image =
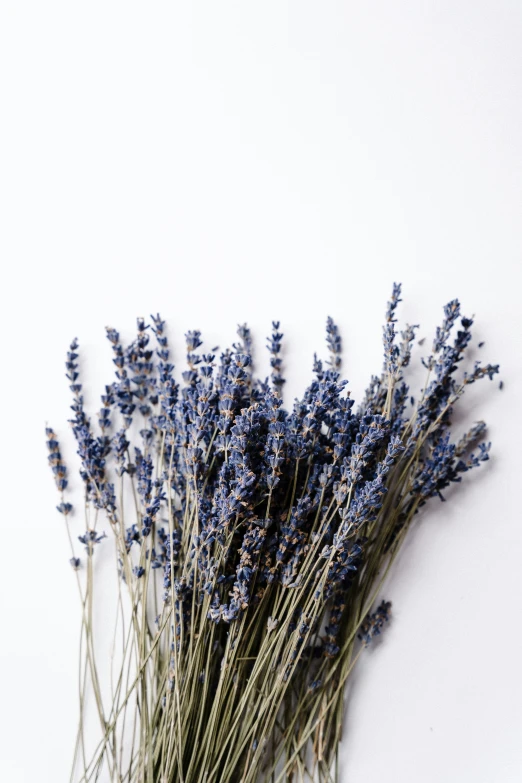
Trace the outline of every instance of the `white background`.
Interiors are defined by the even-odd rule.
[[[325,318],[330,313],[343,329],[346,373],[356,399],[381,363],[381,321],[393,279],[404,282],[403,317],[421,324],[428,343],[445,301],[460,296],[465,313],[476,314],[481,359],[501,362],[504,391],[487,381],[470,394],[466,422],[487,417],[494,449],[491,462],[419,522],[386,589],[395,616],[383,642],[363,658],[354,679],[342,752],[343,781],[350,783],[509,783],[522,779],[520,427],[521,364],[522,4],[517,0],[334,2],[29,2],[4,0],[0,13],[0,163],[2,371],[2,510],[1,519],[0,780],[6,783],[67,781],[76,717],[76,665],[79,613],[62,520],[54,510],[56,492],[47,468],[43,428],[47,420],[59,431],[70,464],[75,452],[68,438],[68,389],[63,373],[63,356],[71,337],[79,337],[90,402],[111,377],[110,351],[103,334],[108,323],[131,335],[136,316],[158,311],[166,318],[180,359],[184,331],[200,327],[211,344],[232,342],[237,322],[249,321],[261,352],[271,319],[280,317],[285,335],[288,404],[309,378],[312,352],[323,351]]]

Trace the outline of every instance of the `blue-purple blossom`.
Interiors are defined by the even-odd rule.
[[[279,332],[280,322],[278,321],[273,321],[272,326],[273,331],[271,335],[268,339],[268,349],[271,357],[270,359],[270,363],[272,370],[272,383],[276,393],[281,394],[285,380],[282,374],[282,368],[281,345],[283,334]]]
[[[383,600],[375,612],[367,616],[361,625],[358,637],[367,646],[371,643],[373,639],[381,634],[384,627],[390,620],[390,616],[391,602],[387,602]]]
[[[338,327],[330,316],[327,319],[327,335],[326,340],[330,353],[330,358],[328,362],[332,369],[338,371],[340,370],[342,362],[341,358],[342,348],[342,342]]]
[[[96,531],[91,529],[85,532],[82,536],[78,536],[78,540],[85,545],[85,548],[88,554],[91,555],[93,551],[94,545],[98,544],[106,537],[106,533],[104,532],[100,534]]]
[[[66,476],[67,470],[62,458],[58,441],[52,428],[46,427],[47,447],[49,452],[48,459],[57,488],[62,493],[67,487],[68,483]],[[69,513],[60,507],[59,507],[60,513]]]

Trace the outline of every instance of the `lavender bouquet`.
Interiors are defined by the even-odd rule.
[[[343,723],[343,689],[357,661],[389,620],[391,603],[379,600],[381,587],[420,508],[488,458],[490,444],[482,441],[486,425],[481,421],[457,440],[451,436],[452,412],[470,384],[498,373],[498,366],[476,364],[469,372],[458,372],[471,340],[472,319],[461,316],[458,300],[448,303],[425,364],[426,382],[415,400],[405,379],[417,327],[408,325],[397,335],[396,312],[401,290],[396,283],[385,315],[383,371],[372,379],[357,409],[341,377],[341,339],[334,321],[327,319],[328,361],[313,360],[313,381],[289,412],[282,406],[282,338],[277,321],[268,340],[272,378],[260,379],[253,376],[252,341],[247,325],[238,327],[238,342],[216,359],[215,352],[201,353],[200,331],[186,333],[187,365],[180,384],[175,378],[163,319],[152,315],[150,324],[139,318],[136,340],[124,347],[116,329],[106,328],[116,369],[115,380],[106,387],[96,425],[86,412],[78,370],[78,342],[72,341],[65,366],[73,397],[71,425],[77,445],[84,496],[85,530],[72,532],[72,506],[67,497],[67,473],[54,430],[47,428],[49,459],[61,499],[58,506],[71,542],[71,564],[76,574],[82,613],[79,678],[80,716],[71,780],[164,783],[339,780],[338,753]],[[97,590],[97,550],[107,535],[113,540],[116,616],[112,654],[100,657],[94,634],[95,600],[109,600]],[[99,720],[99,743],[91,748],[85,736],[87,712]]]

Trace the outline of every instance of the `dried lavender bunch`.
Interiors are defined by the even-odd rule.
[[[65,366],[73,397],[71,425],[76,442],[84,493],[85,531],[76,536],[86,552],[79,558],[70,533],[72,504],[66,500],[67,473],[54,430],[47,428],[49,459],[60,496],[58,510],[65,518],[81,602],[80,720],[71,780],[105,780],[155,782],[230,781],[338,779],[338,748],[342,731],[344,686],[359,656],[388,622],[391,604],[384,601],[371,612],[382,585],[420,507],[488,459],[490,444],[481,440],[486,427],[482,421],[454,441],[451,437],[452,411],[470,384],[498,373],[498,366],[475,364],[471,372],[458,373],[471,339],[472,320],[461,316],[458,300],[449,303],[426,360],[427,379],[416,403],[405,380],[417,327],[407,325],[397,338],[396,314],[402,288],[396,283],[385,315],[383,371],[372,379],[361,405],[356,410],[341,376],[341,336],[331,317],[327,322],[328,362],[314,360],[313,381],[290,411],[283,407],[282,335],[277,321],[268,340],[272,371],[270,380],[253,375],[251,334],[245,323],[238,328],[239,341],[219,355],[201,352],[201,333],[186,333],[187,366],[180,384],[175,378],[164,321],[157,314],[149,324],[139,318],[136,339],[124,347],[116,330],[108,327],[116,378],[106,387],[96,425],[86,411],[78,371],[78,342],[72,341]],[[96,551],[108,532],[113,540],[118,580],[115,638],[122,641],[118,652],[100,661],[93,633]],[[100,743],[89,754],[85,737],[85,704],[91,693],[102,729]],[[110,692],[104,687],[99,664],[112,670]]]

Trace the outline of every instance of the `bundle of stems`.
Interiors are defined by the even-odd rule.
[[[49,459],[61,498],[58,509],[65,519],[81,601],[80,716],[71,780],[166,783],[338,780],[345,685],[359,657],[388,621],[391,603],[377,603],[382,585],[421,506],[488,458],[489,444],[481,441],[486,426],[481,421],[456,441],[451,439],[452,412],[470,383],[496,374],[499,366],[475,364],[470,372],[458,372],[470,343],[472,320],[461,316],[457,299],[448,304],[426,360],[426,382],[415,400],[405,380],[417,327],[408,325],[397,335],[395,316],[401,288],[394,284],[383,333],[384,364],[356,410],[340,376],[341,338],[332,318],[327,321],[328,362],[314,361],[312,383],[289,412],[282,405],[282,338],[277,321],[268,342],[272,372],[266,380],[253,377],[251,333],[246,325],[238,327],[238,342],[220,355],[197,353],[202,343],[199,331],[187,332],[187,368],[180,383],[175,379],[163,320],[153,315],[150,326],[139,318],[137,338],[125,347],[114,329],[106,328],[116,369],[114,381],[106,387],[96,426],[86,413],[78,369],[78,342],[73,340],[65,365],[73,397],[71,422],[79,457],[85,509],[85,532],[77,536],[87,555],[78,558],[72,530],[73,505],[65,498],[69,480],[54,430],[47,428]],[[109,532],[114,540],[116,620],[111,654],[101,657],[94,636],[95,600],[108,601],[97,589],[97,548]],[[95,711],[100,727],[99,743],[89,749],[85,736],[86,718]]]

